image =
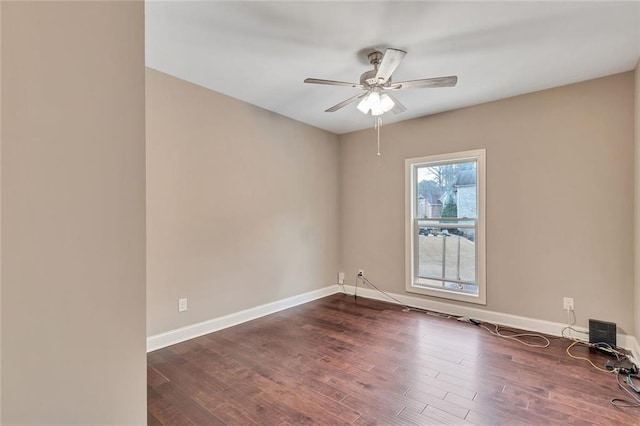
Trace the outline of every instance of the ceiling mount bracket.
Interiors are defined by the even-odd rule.
[[[373,65],[377,70],[377,68],[381,61],[383,56],[383,53],[379,51],[373,51],[367,55],[367,58],[370,64]]]

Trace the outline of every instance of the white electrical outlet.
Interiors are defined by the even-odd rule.
[[[187,311],[188,307],[187,302],[187,298],[180,298],[178,302],[178,311],[181,312]]]
[[[364,277],[364,271],[363,269],[359,269],[358,271],[358,275]]]
[[[338,275],[338,284],[344,284],[344,272],[339,272]]]
[[[565,297],[563,299],[563,309],[573,311],[574,309],[574,300],[573,298]]]

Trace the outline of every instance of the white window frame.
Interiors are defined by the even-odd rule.
[[[486,185],[486,149],[468,151],[406,159],[405,165],[405,279],[407,292],[472,303],[486,305]],[[418,183],[417,178],[417,168],[421,167],[456,163],[475,160],[477,177],[476,187],[477,191],[477,225],[475,238],[476,250],[476,283],[478,287],[478,295],[470,294],[444,288],[428,287],[416,285],[417,270],[414,249],[418,235],[414,225],[417,208],[416,204]]]

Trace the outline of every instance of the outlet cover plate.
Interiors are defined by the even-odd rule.
[[[574,299],[569,297],[564,297],[563,300],[563,309],[568,310],[574,310]]]
[[[187,298],[180,298],[179,300],[178,307],[178,311],[181,312],[187,311],[188,307],[187,302]]]

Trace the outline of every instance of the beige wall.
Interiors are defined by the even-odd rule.
[[[147,164],[148,336],[335,284],[338,264],[338,145],[337,136],[147,68]],[[188,312],[177,312],[178,298],[188,298]]]
[[[1,163],[2,141],[2,111],[1,107],[2,91],[2,47],[2,6],[0,3],[0,243],[2,238],[2,201],[1,203],[2,197]],[[1,320],[2,316],[2,303],[1,299],[2,289],[2,265],[1,242],[0,245],[0,424],[2,419],[2,385],[1,387],[2,379],[2,328],[2,324]]]
[[[358,268],[365,269],[367,277],[388,291],[404,294],[404,158],[483,148],[487,150],[487,310],[558,322],[567,321],[561,300],[565,296],[574,297],[578,324],[584,326],[589,318],[614,321],[627,333],[633,333],[633,185],[634,173],[633,150],[633,73],[629,72],[600,79],[408,121],[382,128],[382,157],[378,165],[373,129],[340,136],[343,266],[351,284]]]
[[[635,337],[640,346],[640,62],[635,68],[635,84],[634,88],[635,102],[635,184],[635,208],[634,212],[635,226],[635,319]]]
[[[143,2],[2,2],[2,307],[2,424],[146,424],[145,289],[144,29]]]

